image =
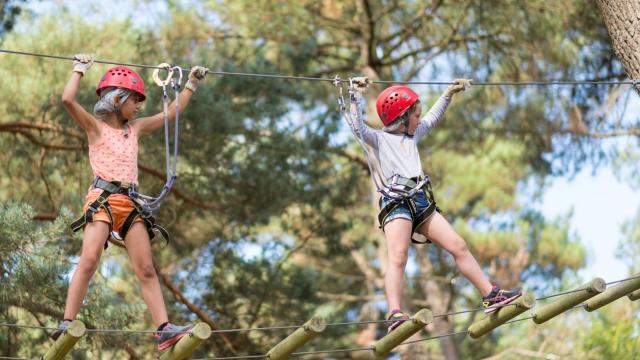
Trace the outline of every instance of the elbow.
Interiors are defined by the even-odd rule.
[[[69,96],[63,94],[63,95],[61,98],[61,102],[63,106],[67,107],[72,104],[73,100],[73,98]]]

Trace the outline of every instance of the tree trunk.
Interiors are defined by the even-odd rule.
[[[433,275],[433,266],[426,253],[427,249],[421,248],[416,253],[417,260],[420,265],[420,284],[425,295],[428,306],[434,315],[439,315],[444,314],[450,311],[450,307],[451,299],[453,295],[450,288],[445,284],[438,280]],[[434,335],[441,335],[454,332],[454,325],[449,317],[435,317],[433,323],[426,328]],[[439,339],[440,346],[442,354],[446,360],[458,360],[459,356],[456,344],[453,337],[448,337],[450,336]]]
[[[613,46],[616,54],[622,63],[626,73],[631,79],[640,80],[640,3],[636,0],[596,0],[599,9],[612,40]],[[636,84],[636,91],[640,92],[640,85]]]

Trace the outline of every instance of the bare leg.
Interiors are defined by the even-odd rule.
[[[86,295],[89,283],[99,264],[100,259],[104,246],[104,242],[107,238],[109,227],[107,223],[100,221],[87,223],[83,232],[83,239],[81,255],[76,269],[72,277],[68,290],[64,315],[64,319],[75,319]]]
[[[144,223],[134,223],[128,232],[125,239],[126,248],[129,256],[132,262],[133,268],[139,280],[143,298],[150,312],[154,325],[159,326],[168,321],[168,317],[159,281],[154,267],[149,237]]]
[[[442,247],[453,256],[457,266],[462,273],[480,292],[484,296],[490,293],[493,285],[488,281],[479,265],[469,250],[464,239],[458,234],[444,217],[436,211],[428,221],[421,225],[418,231],[429,239],[434,243]]]
[[[408,255],[408,249],[410,241],[412,225],[410,220],[400,218],[392,220],[384,226],[387,247],[388,261],[387,269],[384,280],[385,284],[385,291],[388,303],[389,310],[396,309],[400,309],[401,303],[402,293],[404,286],[404,271],[407,263]]]

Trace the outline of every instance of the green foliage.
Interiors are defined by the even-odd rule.
[[[581,344],[581,348],[586,354],[585,359],[614,358],[625,358],[640,352],[640,324],[637,319],[640,314],[637,304],[634,310],[628,306],[618,304],[611,309],[604,309],[604,313],[600,315],[598,320],[593,322],[584,337]],[[628,301],[628,299],[624,298],[619,301]]]

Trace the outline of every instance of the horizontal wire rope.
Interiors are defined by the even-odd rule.
[[[543,86],[566,85],[638,85],[639,80],[621,80],[617,81],[609,80],[605,81],[583,80],[552,80],[548,81],[524,81],[520,82],[512,81],[499,82],[477,81],[472,81],[472,85],[487,86]],[[349,80],[343,80],[338,77],[330,78],[299,76],[271,74],[222,71],[214,70],[209,70],[208,75],[240,76],[292,80],[315,81],[320,81],[336,83],[345,83]],[[407,81],[385,80],[371,80],[371,83],[386,84],[429,85],[448,85],[452,82],[440,81]],[[0,49],[0,53],[39,57],[66,60],[74,60],[73,57],[3,49]],[[118,65],[152,69],[162,69],[162,67],[150,65],[101,60],[94,60],[95,63],[114,65]],[[182,67],[182,72],[188,72],[190,67]]]
[[[305,325],[286,325],[284,326],[273,326],[249,328],[221,329],[210,331],[213,333],[229,333],[255,331],[297,329]],[[163,331],[149,330],[104,329],[87,329],[86,333],[163,333]],[[327,323],[322,325],[329,327],[336,326],[359,325],[385,323],[391,322],[393,320],[369,320],[365,321],[354,321]],[[31,329],[50,330],[55,330],[58,328],[39,326],[14,324],[10,323],[4,323],[0,322],[0,327],[7,327]],[[433,315],[434,318],[439,317],[444,317],[452,315],[456,315],[484,310],[484,306],[479,308],[469,309],[442,314]],[[542,300],[558,296],[578,292],[586,290],[584,289],[573,290],[557,293],[537,298],[535,300]],[[608,285],[635,279],[640,278],[640,274],[606,283]],[[515,306],[517,304],[507,304],[501,307]],[[584,305],[578,305],[573,308],[581,307]],[[172,333],[174,331],[166,331]]]

